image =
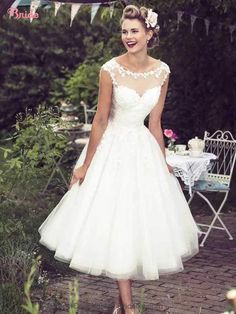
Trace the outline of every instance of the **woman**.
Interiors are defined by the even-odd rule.
[[[96,114],[94,118],[89,142],[82,152],[75,166],[69,190],[40,227],[41,243],[50,249],[56,251],[54,258],[69,263],[69,267],[92,275],[104,275],[116,280],[120,294],[115,305],[113,314],[133,314],[139,312],[132,300],[131,284],[133,279],[146,280],[157,280],[160,274],[168,274],[184,270],[182,262],[198,253],[198,229],[194,221],[178,181],[174,175],[171,167],[165,162],[165,151],[161,121],[161,117],[167,92],[170,69],[167,64],[148,55],[147,49],[153,47],[158,38],[157,14],[150,9],[128,5],[124,10],[121,20],[122,42],[128,52],[113,58],[102,65],[100,73],[98,105]],[[144,119],[149,113],[149,127],[145,128]]]

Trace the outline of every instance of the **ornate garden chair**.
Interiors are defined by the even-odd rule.
[[[230,189],[230,185],[236,158],[236,140],[234,139],[232,134],[228,131],[222,132],[224,131],[217,130],[214,134],[210,135],[206,130],[204,133],[204,138],[205,146],[204,151],[207,152],[212,153],[218,156],[218,160],[214,161],[212,166],[208,173],[206,173],[204,179],[198,180],[192,188],[193,192],[191,196],[188,201],[189,206],[193,199],[196,194],[200,196],[209,206],[213,213],[214,217],[209,225],[207,224],[202,224],[198,223],[198,226],[202,227],[207,230],[202,232],[204,236],[199,246],[203,246],[211,231],[214,229],[224,230],[227,234],[230,240],[234,239],[226,226],[220,217],[221,211],[227,199]],[[209,200],[206,195],[213,192],[220,193],[224,195],[223,199],[219,207],[215,208]],[[184,190],[188,190],[188,186],[184,186]]]
[[[82,145],[82,146],[86,145],[89,139],[89,137],[88,133],[91,131],[92,127],[92,119],[94,115],[96,112],[95,107],[89,109],[84,101],[81,101],[80,103],[84,110],[84,124],[81,130],[81,132],[84,132],[84,134],[88,134],[84,137],[80,137],[75,140],[75,143],[78,145]]]

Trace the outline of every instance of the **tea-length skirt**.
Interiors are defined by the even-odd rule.
[[[123,133],[111,124],[106,129],[94,155],[82,185],[75,183],[49,215],[39,228],[40,237],[40,243],[55,252],[55,259],[69,263],[69,267],[82,272],[94,275],[103,275],[115,279],[128,279],[151,280],[158,279],[160,274],[168,274],[183,271],[183,262],[199,252],[198,244],[199,230],[193,218],[177,178],[169,172],[163,155],[159,145],[148,129],[144,126],[133,132]],[[77,168],[84,162],[87,149],[86,144],[76,164]]]

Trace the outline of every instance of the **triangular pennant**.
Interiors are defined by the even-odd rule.
[[[233,32],[235,31],[236,27],[236,25],[229,25],[230,35],[230,41],[233,42]]]
[[[91,9],[91,17],[90,24],[92,24],[94,18],[99,8],[101,3],[94,3],[96,4],[92,4]]]
[[[208,36],[209,30],[210,22],[206,17],[204,20],[205,24],[206,30],[207,37]]]
[[[34,16],[37,10],[40,5],[41,0],[33,0],[31,1],[30,10],[30,14],[31,12],[30,17],[30,22],[32,22],[33,18],[32,16]]]
[[[191,34],[193,31],[193,27],[196,20],[197,16],[193,15],[191,15]]]
[[[71,28],[74,19],[77,13],[81,6],[81,4],[75,3],[76,4],[72,4],[71,7],[71,19],[70,26]]]
[[[114,11],[114,5],[115,3],[114,2],[109,4],[110,10],[110,17],[111,19]]]
[[[11,6],[11,7],[16,8],[17,8],[21,0],[15,0],[15,1]]]
[[[179,29],[179,24],[182,20],[182,18],[184,11],[177,11],[177,32]]]
[[[58,11],[62,4],[61,2],[55,2],[55,10],[54,15],[56,16]]]
[[[13,15],[14,17],[14,14],[18,12],[17,6],[18,8],[19,2],[22,0],[16,0],[7,11],[9,15],[9,17],[10,19]]]

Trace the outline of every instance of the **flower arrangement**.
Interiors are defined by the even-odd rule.
[[[176,140],[177,138],[178,140],[178,135],[177,137],[176,133],[174,133],[172,129],[164,129],[164,134],[168,139],[168,149],[171,150],[175,151],[175,144],[174,144]]]

